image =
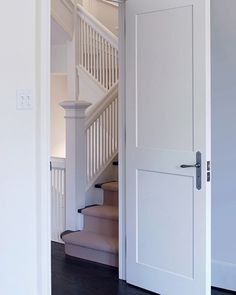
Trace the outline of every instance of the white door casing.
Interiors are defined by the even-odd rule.
[[[211,277],[211,223],[211,207],[210,182],[207,182],[207,161],[210,161],[210,0],[127,0],[126,5],[126,169],[127,243],[127,282],[134,285],[165,295],[210,295]],[[201,152],[202,159],[201,168],[202,178],[200,191],[196,186],[196,168],[182,169],[181,164],[191,165],[196,163],[196,152]]]

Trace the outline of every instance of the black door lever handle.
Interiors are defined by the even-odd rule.
[[[187,168],[199,168],[197,169],[201,168],[201,164],[199,163],[197,163],[193,165],[186,165],[184,164],[180,166],[180,167],[184,169]]]

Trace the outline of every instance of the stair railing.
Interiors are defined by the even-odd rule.
[[[66,228],[66,184],[65,186],[66,178],[66,166],[64,158],[57,158],[53,157],[50,164],[51,176],[51,233],[51,241],[62,243],[60,235]]]
[[[118,38],[113,34],[79,4],[76,4],[74,12],[74,34],[68,52],[68,87],[69,89],[68,96],[71,100],[64,101],[60,105],[65,109],[66,131],[66,230],[79,230],[83,228],[83,218],[78,212],[78,208],[84,208],[86,201],[86,194],[89,189],[102,174],[117,155],[118,147],[118,81],[119,77],[118,60]],[[86,72],[90,78],[97,82],[104,90],[105,96],[97,105],[93,106],[89,103],[79,99],[79,88],[77,84],[78,80],[76,73],[77,66]]]
[[[66,128],[66,193],[67,197],[66,210],[66,230],[81,230],[83,227],[83,220],[82,216],[78,215],[78,208],[84,208],[86,201],[86,193],[117,155],[118,149],[118,84],[115,84],[108,92],[102,101],[97,106],[91,107],[89,103],[84,101],[65,101],[60,104],[65,110]],[[90,110],[86,110],[90,107]]]
[[[87,189],[91,187],[107,167],[114,159],[117,155],[118,149],[118,84],[116,83],[109,91],[102,101],[98,105],[91,109],[87,117],[86,122],[86,149],[87,153],[86,158],[87,163],[86,166],[87,174],[86,172],[87,185]]]
[[[112,33],[102,24],[85,9],[79,4],[77,5],[78,23],[78,51],[79,57],[78,61],[81,68],[87,72],[90,76],[93,79],[103,87],[107,91],[113,87],[117,82],[119,77],[118,62],[118,38]]]

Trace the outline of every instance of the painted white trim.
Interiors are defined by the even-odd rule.
[[[114,48],[118,48],[118,38],[99,21],[80,4],[77,4],[77,12],[81,19],[88,23],[91,27],[95,29],[99,34],[111,44]]]
[[[66,162],[65,160],[67,159],[63,158],[55,157],[51,157],[51,168],[65,169],[66,167]]]
[[[37,290],[38,295],[51,295],[51,251],[50,247],[51,233],[51,216],[50,193],[50,171],[49,167],[50,157],[50,28],[50,16],[51,9],[50,0],[43,0],[39,1],[36,1],[36,26],[37,24],[36,33],[36,77],[37,114],[36,123],[37,124],[36,137],[37,142],[36,147],[36,155],[37,155],[35,171],[37,175],[37,240],[38,247],[37,251],[38,281],[38,286]]]
[[[121,4],[125,3],[126,0],[101,0],[102,2],[106,2],[108,4],[115,6],[117,6]]]
[[[95,83],[97,87],[99,87],[101,90],[102,91],[104,92],[104,95],[107,91],[107,89],[92,76],[94,75],[92,75],[84,68],[80,65],[77,65],[76,68],[78,77],[80,77],[81,74],[83,74],[87,76],[89,80],[90,78],[94,84]]]
[[[234,264],[222,261],[213,260],[212,263],[212,286],[228,290],[235,291],[236,291],[236,264]]]
[[[110,104],[117,98],[118,94],[118,81],[107,93],[102,100],[101,100],[89,109],[87,113],[86,126],[87,130],[94,122],[94,121],[98,119],[99,117]]]
[[[118,98],[119,106],[118,114],[119,126],[119,135],[118,139],[119,145],[119,204],[119,278],[126,281],[126,194],[125,196],[126,187],[125,180],[126,182],[125,168],[126,164],[125,153],[125,129],[126,124],[125,117],[126,119],[125,100],[125,90],[126,74],[125,67],[126,69],[125,61],[126,63],[125,54],[125,3],[119,5],[119,68],[120,73],[119,84],[119,100]]]
[[[75,4],[70,0],[62,0],[62,2],[67,9],[73,14],[74,10],[74,8]]]
[[[107,0],[99,0],[102,2],[108,5],[109,5],[113,6],[118,7],[119,3],[118,5],[118,2],[114,2]]]
[[[99,173],[97,173],[96,178],[95,178],[87,184],[86,189],[86,193],[88,193],[90,189],[94,187],[94,185],[98,183],[98,179],[102,177],[102,174],[103,176],[105,172],[108,168],[115,160],[116,159],[118,154],[116,153],[118,152],[114,153],[111,157],[109,161],[107,161],[105,165],[100,169]]]
[[[83,218],[82,214],[78,214],[78,208],[84,208],[86,200],[85,201],[86,191],[86,149],[85,142],[86,144],[85,121],[86,116],[85,113],[86,109],[92,104],[85,101],[78,100],[72,101],[67,100],[59,104],[65,110],[66,130],[66,230],[70,230],[74,231],[83,229]]]
[[[66,210],[65,206],[66,202],[66,185],[65,181],[66,173],[66,163],[65,158],[51,157],[51,174],[51,208],[51,241],[59,243],[64,244],[61,238],[61,233],[66,230]]]

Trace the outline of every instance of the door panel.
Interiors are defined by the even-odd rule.
[[[192,10],[192,6],[145,13],[138,15],[136,21],[137,45],[137,79],[136,84],[137,86],[138,146],[149,148],[181,150],[193,150],[193,94],[192,90],[193,70],[193,56],[192,25],[193,17]],[[153,132],[146,132],[146,130],[153,130]],[[158,105],[158,108],[153,108],[154,105]],[[152,95],[158,92],[158,96]],[[150,79],[146,79],[149,75]],[[169,82],[171,80],[171,88]],[[165,96],[165,100],[161,99]],[[181,110],[185,110],[184,114]]]
[[[137,262],[145,266],[185,276],[191,279],[193,278],[193,227],[192,223],[193,217],[193,192],[191,197],[189,194],[193,187],[193,177],[181,176],[172,174],[157,173],[150,171],[145,171],[139,170],[137,173],[137,229],[138,234],[137,239]],[[176,199],[176,189],[179,193],[179,197]],[[166,182],[171,183],[171,186],[166,186]],[[158,189],[153,188],[153,182]],[[157,238],[162,236],[162,240]],[[174,234],[177,230],[178,235]]]
[[[207,170],[206,163],[210,158],[210,107],[210,44],[209,39],[210,22],[209,17],[210,9],[208,0],[127,0],[126,6],[126,162],[127,237],[127,279],[128,283],[165,295],[210,295],[210,185],[207,181]],[[196,164],[196,154],[199,150],[202,155],[202,190],[196,188],[196,168],[182,169],[181,164]]]

